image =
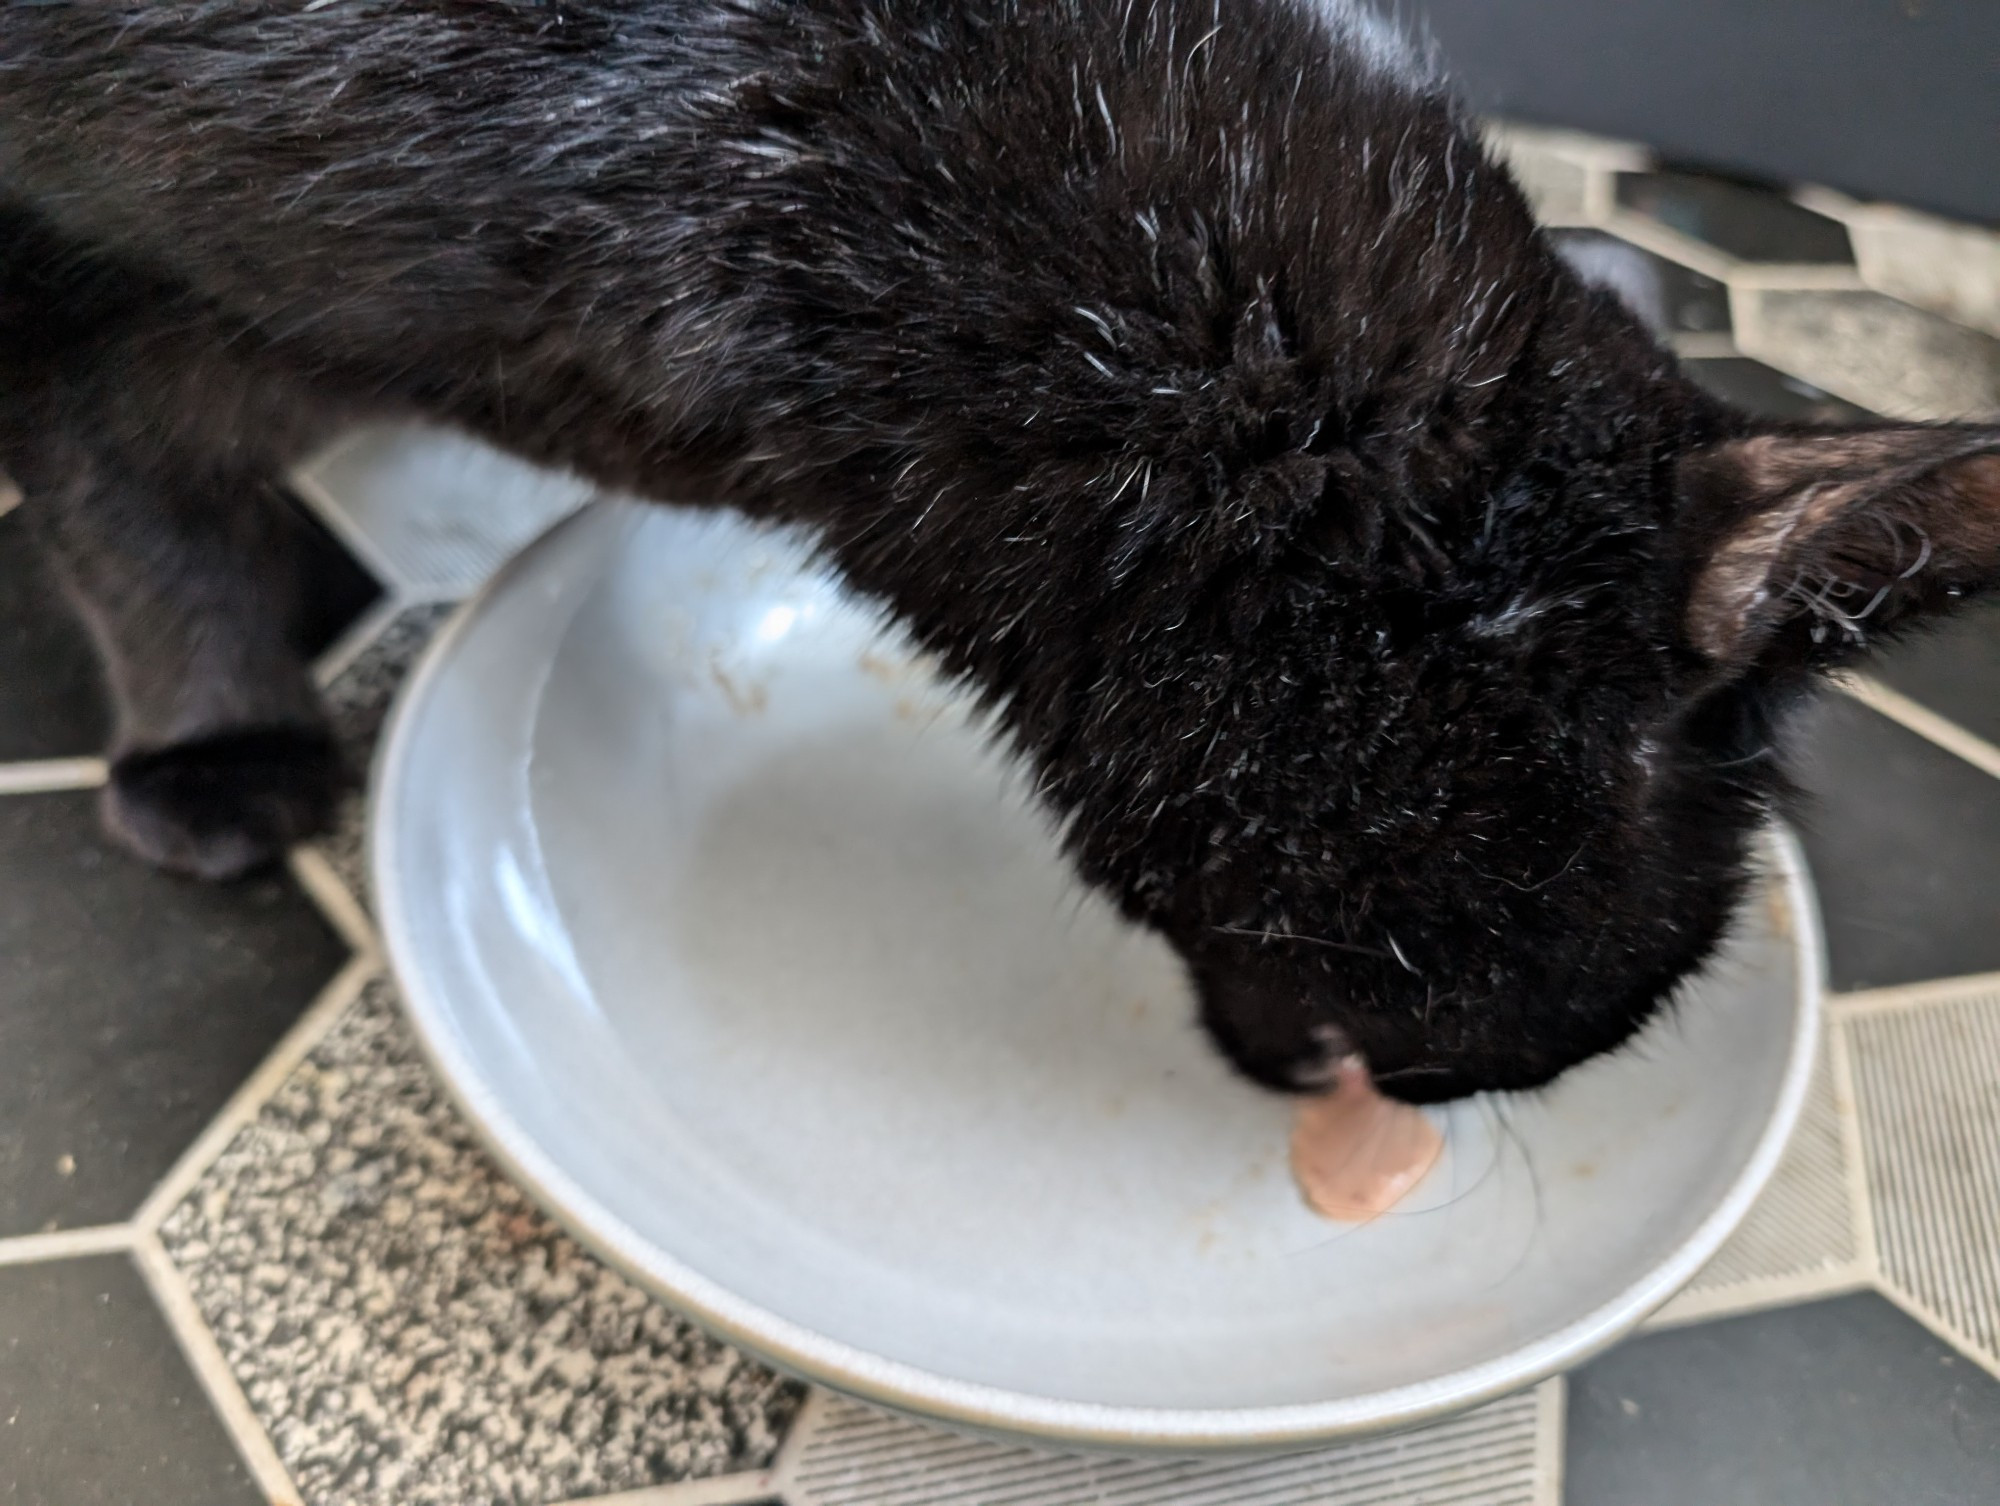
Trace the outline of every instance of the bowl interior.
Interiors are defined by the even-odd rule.
[[[1526,1380],[1613,1337],[1692,1273],[1768,1171],[1803,1087],[1816,985],[1811,906],[1785,859],[1728,949],[1668,1022],[1540,1095],[1449,1106],[1446,1159],[1403,1207],[1364,1228],[1332,1224],[1305,1210],[1286,1171],[1287,1105],[1232,1077],[1195,1027],[1190,992],[1173,954],[1073,883],[1044,819],[972,713],[891,630],[814,565],[801,542],[716,515],[600,503],[549,537],[441,642],[401,711],[379,779],[376,874],[386,933],[416,1021],[450,1081],[502,1157],[589,1241],[652,1286],[752,1347],[837,1385],[974,1423],[1114,1442],[1282,1441],[1398,1422]]]

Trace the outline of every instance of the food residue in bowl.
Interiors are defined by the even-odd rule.
[[[1358,1057],[1339,1063],[1331,1090],[1302,1101],[1297,1108],[1290,1141],[1293,1175],[1306,1202],[1317,1214],[1347,1222],[1366,1222],[1389,1210],[1421,1182],[1442,1154],[1443,1140],[1438,1128],[1420,1109],[1382,1097]]]
[[[761,683],[741,681],[727,671],[717,655],[712,652],[709,657],[709,674],[714,684],[720,689],[733,712],[740,716],[749,716],[762,712],[769,703],[768,689]]]

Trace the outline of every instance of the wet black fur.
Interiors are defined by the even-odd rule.
[[[0,4],[0,456],[98,636],[121,704],[112,827],[154,859],[213,874],[241,868],[323,821],[337,783],[309,682],[285,626],[297,603],[271,495],[282,470],[355,413],[419,412],[622,488],[819,526],[832,558],[1001,708],[1088,877],[1174,941],[1198,976],[1212,1033],[1246,1072],[1280,1086],[1309,1082],[1330,1049],[1361,1048],[1389,1089],[1417,1100],[1536,1082],[1624,1038],[1713,947],[1742,888],[1748,836],[1782,793],[1777,731],[1811,671],[1993,579],[2000,562],[1995,431],[1894,429],[1858,451],[1846,435],[1759,427],[1694,390],[1629,315],[1562,265],[1427,63],[1364,17],[1295,0],[564,0]]]

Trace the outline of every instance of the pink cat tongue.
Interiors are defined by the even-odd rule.
[[[1291,1160],[1294,1177],[1308,1205],[1323,1216],[1349,1222],[1364,1222],[1385,1213],[1418,1184],[1442,1154],[1442,1137],[1429,1118],[1416,1108],[1382,1097],[1359,1058],[1350,1058],[1338,1065],[1333,1087],[1324,1094],[1303,1100],[1297,1109],[1291,1140]]]

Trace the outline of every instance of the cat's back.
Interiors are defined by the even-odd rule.
[[[1187,422],[1189,383],[1215,394],[1205,405],[1269,405],[1248,390],[1274,363],[1313,386],[1321,411],[1424,406],[1446,391],[1475,395],[1515,360],[1552,287],[1551,263],[1520,193],[1490,157],[1429,59],[1365,9],[1288,0],[819,0],[755,13],[760,65],[699,105],[701,148],[709,167],[692,202],[717,290],[749,287],[809,361],[838,326],[847,398],[889,373],[1004,424],[1037,410],[1016,400],[1044,390],[1081,445],[1102,443],[1121,422]]]
[[[685,391],[754,386],[771,420],[871,436],[879,449],[926,412],[941,465],[972,457],[1009,473],[1063,452],[1148,445],[1158,463],[1240,470],[1263,441],[1233,431],[1308,387],[1319,414],[1383,430],[1446,399],[1477,406],[1519,354],[1548,294],[1550,273],[1522,199],[1484,152],[1427,59],[1364,9],[1324,0],[601,0],[363,0],[172,7],[131,3],[0,8],[0,196],[37,203],[81,235],[160,263],[271,328],[333,331],[359,359],[387,346],[461,363],[484,348],[546,363],[551,383],[583,373],[620,407],[653,402],[662,362],[688,373]]]

